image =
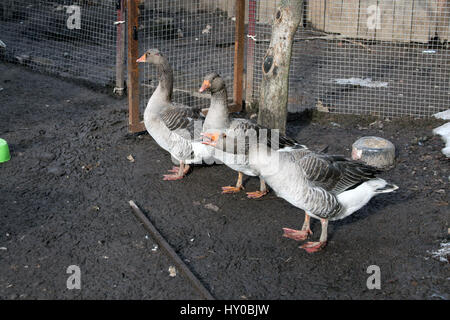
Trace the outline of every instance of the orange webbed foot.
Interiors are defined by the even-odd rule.
[[[284,233],[283,236],[284,237],[292,239],[298,241],[303,241],[307,239],[309,235],[312,235],[312,231],[310,229],[304,230],[298,230],[287,228],[283,228]]]
[[[183,175],[174,174],[172,175],[164,175],[163,178],[164,181],[173,181],[182,179],[185,176]]]
[[[239,191],[243,189],[243,187],[224,186],[223,188],[222,186],[222,193],[225,194],[227,194],[236,193],[241,192]]]
[[[303,245],[299,247],[305,250],[309,253],[311,253],[319,251],[325,247],[326,246],[326,242],[308,242]]]
[[[267,191],[256,191],[254,192],[249,192],[247,193],[247,197],[251,199],[258,199],[262,197],[268,193]]]

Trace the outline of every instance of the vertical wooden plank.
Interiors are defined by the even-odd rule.
[[[271,24],[272,24],[273,17],[277,7],[278,7],[280,1],[276,0],[260,0],[259,3],[259,9],[257,13],[258,14],[257,19],[260,23]]]
[[[138,41],[137,37],[138,23],[138,0],[127,0],[127,20],[128,50],[127,54],[128,66],[128,79],[127,83],[128,93],[129,115],[129,130],[132,132],[142,131],[142,125],[140,124],[139,109],[139,79],[138,64],[136,61],[138,58]]]
[[[394,22],[395,0],[379,0],[378,5],[381,11],[381,29],[376,31],[376,39],[384,41],[392,41],[394,29],[393,30]]]
[[[315,28],[319,28],[318,23],[318,15],[320,15],[320,1],[316,0],[311,0],[309,1],[310,9],[310,17],[311,25]]]
[[[396,1],[395,6],[394,20],[393,31],[393,41],[410,42],[411,40],[411,29],[413,13],[413,1]]]
[[[309,2],[310,16],[310,20],[313,27],[319,30],[324,30],[325,26],[325,16],[326,4],[326,0],[310,0]]]
[[[222,1],[209,1],[212,3],[210,4],[211,8],[208,10],[212,11],[216,11],[214,10],[219,9],[223,11],[228,13],[228,1],[224,1],[220,0]]]
[[[351,37],[356,37],[358,33],[358,24],[359,16],[360,0],[328,0],[325,5],[324,12],[325,11],[323,25],[324,23],[324,31],[332,33],[339,33],[346,36]],[[321,3],[316,3],[316,10],[322,9],[317,5]],[[320,24],[321,23],[319,18],[316,18],[316,23]]]
[[[311,23],[311,6],[314,4],[310,3],[315,1],[308,0],[304,0],[306,1],[306,21],[310,23]]]
[[[342,6],[342,0],[328,0],[326,5],[325,12],[324,31],[326,32],[337,33],[341,33],[341,25],[343,22],[341,18]],[[347,22],[351,23],[351,21]]]
[[[257,4],[257,0],[249,0],[248,11],[248,34],[249,36],[247,42],[248,43],[247,48],[247,65],[246,72],[247,70],[246,79],[246,103],[253,103],[253,94],[254,64],[255,56],[254,58],[255,41],[253,37],[257,36],[256,35],[256,18]]]
[[[121,23],[117,23],[116,48],[116,85],[114,91],[117,95],[122,96],[124,92],[124,85],[125,81],[124,77],[125,65],[124,66],[125,61],[124,56],[125,58],[125,24]],[[124,13],[125,11],[124,9],[125,1],[123,0],[118,1],[117,14],[117,21],[119,22],[125,19]]]
[[[314,4],[314,0],[304,0],[307,1],[306,10],[307,10],[306,15],[307,22],[310,22],[312,26],[312,12]]]
[[[321,4],[322,0],[309,0],[308,7],[308,16],[312,26],[313,27],[317,29],[321,30],[321,27],[319,21],[320,19],[320,15],[324,13],[320,11],[322,7]]]
[[[244,26],[245,18],[245,0],[236,0],[236,19],[235,42],[234,69],[233,100],[236,107],[235,111],[239,111],[242,110],[243,92],[243,78],[244,56],[244,40],[245,24]]]
[[[437,28],[437,34],[441,41],[449,41],[450,39],[450,0],[438,0],[437,9],[439,13],[439,18]]]
[[[234,2],[236,1],[232,1],[228,0],[226,2],[227,6],[226,10],[228,17],[230,17],[234,16],[236,3]]]
[[[360,7],[360,0],[342,0],[341,20],[341,24],[340,29],[342,34],[352,38],[356,38],[358,33],[359,15]]]
[[[266,0],[259,0],[258,3],[258,10],[256,12],[257,15],[256,18],[258,22],[262,22],[262,17],[264,17],[266,13]]]
[[[358,37],[364,39],[375,40],[376,36],[376,32],[381,29],[381,24],[379,23],[377,10],[379,10],[378,4],[378,0],[361,0],[360,3],[359,24],[358,31]]]
[[[412,27],[412,32],[411,41],[426,43],[433,37],[436,31],[436,20],[434,16],[434,12],[432,8],[432,1],[424,0],[415,0],[414,5]]]
[[[325,29],[325,15],[327,4],[327,0],[321,0],[319,1],[320,5],[320,13],[318,16],[318,25],[321,31]]]
[[[197,3],[197,10],[206,10],[208,9],[207,6],[210,2],[211,1],[205,0],[199,0]]]
[[[428,3],[428,8],[427,12],[430,23],[429,24],[429,38],[431,39],[435,37],[437,33],[439,23],[441,15],[440,14],[440,0],[430,0]]]

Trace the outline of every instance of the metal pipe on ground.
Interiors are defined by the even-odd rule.
[[[172,248],[169,244],[154,226],[146,216],[140,209],[133,200],[130,200],[129,203],[135,215],[143,224],[145,228],[149,231],[152,236],[163,250],[167,253],[177,266],[185,275],[202,296],[207,300],[216,300],[207,289],[203,285],[197,277],[192,273],[188,267],[177,254]]]

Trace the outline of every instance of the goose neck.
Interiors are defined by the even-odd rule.
[[[159,82],[157,90],[162,99],[168,102],[172,101],[173,83],[173,71],[169,63],[165,58],[163,62],[158,65],[158,68]]]
[[[210,129],[221,129],[228,128],[229,124],[229,115],[227,103],[227,94],[226,89],[223,89],[217,92],[216,92],[211,95],[211,102],[209,110],[207,116],[205,120],[204,127],[205,130]]]

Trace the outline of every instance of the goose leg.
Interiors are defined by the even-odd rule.
[[[223,194],[236,193],[240,191],[242,189],[244,189],[242,183],[243,178],[243,174],[240,172],[239,171],[238,179],[235,187],[232,186],[228,186],[222,187],[222,192]]]
[[[325,247],[327,240],[327,232],[328,220],[324,219],[321,219],[322,230],[321,232],[320,241],[318,242],[308,242],[301,246],[302,247],[299,247],[304,249],[309,253],[317,252],[318,251]]]
[[[304,223],[301,230],[296,230],[288,228],[283,228],[284,232],[283,236],[297,241],[301,241],[306,240],[308,236],[313,234],[310,228],[310,217],[309,215],[305,213],[305,218]]]
[[[181,161],[180,162],[180,166],[178,167],[174,166],[169,172],[173,173],[174,174],[165,175],[163,176],[163,180],[168,181],[180,180],[181,179],[186,175],[190,168],[190,166],[185,164]]]
[[[260,177],[260,191],[250,192],[247,193],[247,197],[253,199],[257,199],[262,197],[268,193],[265,181]]]

